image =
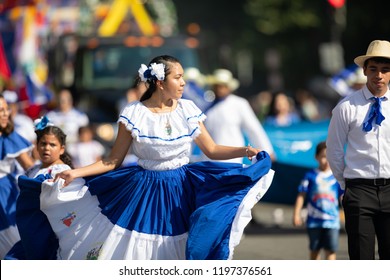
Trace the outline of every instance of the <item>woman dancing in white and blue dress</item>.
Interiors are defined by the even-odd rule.
[[[41,209],[46,215],[59,240],[58,259],[232,259],[234,248],[239,242],[245,227],[251,219],[251,208],[265,193],[272,182],[273,172],[269,155],[265,152],[252,147],[235,147],[216,145],[202,123],[206,117],[192,101],[181,99],[185,82],[183,78],[183,68],[175,57],[164,55],[155,58],[147,65],[140,65],[139,78],[149,86],[140,101],[129,103],[118,117],[119,130],[115,143],[108,158],[81,168],[63,171],[55,176],[54,180],[40,181],[36,179],[21,178],[20,185],[35,184],[41,187]],[[248,166],[234,163],[207,162],[188,163],[193,140],[210,159],[226,159],[246,156],[256,162]],[[138,159],[138,166],[120,167],[130,147]]]
[[[19,233],[16,224],[16,203],[19,192],[17,184],[16,164],[19,163],[22,168],[26,170],[34,164],[33,160],[30,156],[30,152],[33,148],[33,145],[27,140],[14,131],[14,125],[11,118],[10,109],[4,95],[0,94],[0,259],[4,258],[6,254],[20,239]]]

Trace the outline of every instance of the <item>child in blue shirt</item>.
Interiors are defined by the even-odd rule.
[[[324,140],[318,144],[316,148],[315,158],[318,163],[318,168],[308,171],[305,175],[298,188],[298,193],[294,207],[293,222],[294,226],[299,226],[303,225],[301,212],[306,200],[307,202],[307,216],[306,225],[309,239],[310,259],[315,260],[321,259],[321,248],[325,253],[325,259],[330,260],[336,259],[336,252],[338,247],[340,224],[339,201],[343,191],[332,173],[326,157],[326,144]]]

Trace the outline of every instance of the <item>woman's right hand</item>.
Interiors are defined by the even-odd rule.
[[[59,179],[63,179],[64,181],[64,187],[65,187],[71,183],[76,177],[74,174],[74,169],[70,170],[66,170],[56,174],[54,180],[56,183]]]

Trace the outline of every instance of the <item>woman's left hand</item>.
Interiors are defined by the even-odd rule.
[[[253,147],[249,145],[246,148],[246,155],[250,161],[251,159],[252,161],[252,158],[258,154],[261,150]]]

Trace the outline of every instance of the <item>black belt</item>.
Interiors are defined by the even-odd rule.
[[[345,180],[346,182],[350,182],[358,184],[364,184],[374,186],[381,186],[390,185],[390,178],[384,178],[368,179],[358,178],[352,179],[346,178]]]

